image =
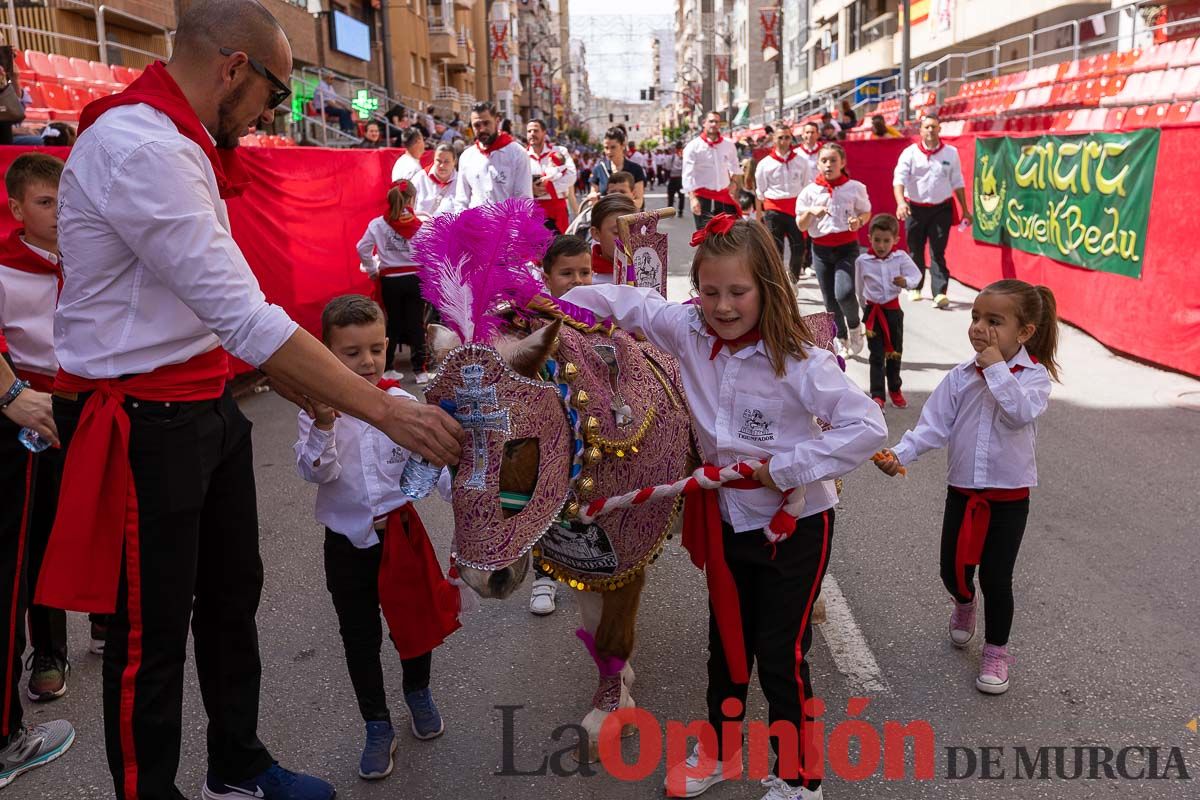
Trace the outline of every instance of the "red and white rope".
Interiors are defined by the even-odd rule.
[[[619,509],[632,507],[664,499],[669,499],[703,490],[717,489],[725,484],[744,479],[752,479],[754,471],[764,464],[762,460],[738,461],[722,468],[711,465],[703,465],[686,478],[671,483],[648,487],[620,495],[591,501],[579,514],[580,521],[586,524],[591,522],[604,513]],[[791,535],[804,508],[804,491],[802,487],[782,491],[783,500],[779,509],[763,533],[772,544],[782,541]]]

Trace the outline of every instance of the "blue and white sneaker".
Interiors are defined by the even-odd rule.
[[[72,725],[63,719],[24,727],[13,733],[8,744],[0,749],[0,788],[7,786],[23,773],[55,760],[71,747],[75,739],[75,731]]]
[[[366,739],[360,761],[359,776],[366,780],[377,780],[387,777],[393,770],[393,755],[397,747],[397,741],[390,721],[373,721],[366,723]]]
[[[410,711],[412,732],[415,737],[422,740],[434,739],[444,733],[444,725],[429,689],[425,688],[411,692],[405,694],[405,701]]]
[[[232,785],[224,783],[210,773],[207,777],[201,793],[202,800],[240,800],[247,797],[259,800],[332,800],[336,794],[333,786],[319,778],[287,770],[275,763],[258,776]]]

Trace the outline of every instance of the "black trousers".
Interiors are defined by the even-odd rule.
[[[985,638],[987,643],[999,646],[1006,645],[1009,639],[1014,611],[1012,580],[1018,553],[1025,530],[1029,508],[1029,498],[1008,502],[992,501],[990,522],[979,566],[979,586],[984,596]],[[973,594],[967,597],[959,596],[956,583],[956,550],[960,526],[966,509],[967,497],[950,487],[946,499],[941,542],[941,576],[944,585],[960,604],[970,602],[973,597],[975,567],[964,567],[964,581]]]
[[[781,259],[784,257],[784,243],[788,244],[789,251],[787,263],[791,277],[794,281],[799,279],[805,267],[804,256],[807,249],[803,233],[799,230],[794,216],[775,210],[769,210],[764,213],[764,221],[772,236]]]
[[[873,332],[867,330],[867,344],[869,355],[870,377],[870,393],[872,397],[884,398],[885,372],[887,392],[899,392],[902,385],[900,370],[903,345],[903,326],[904,314],[902,309],[894,309],[882,308],[881,310],[887,323],[894,352],[890,354],[885,354],[885,338],[878,324]],[[864,320],[870,315],[873,305],[868,303],[863,310]]]
[[[919,206],[910,204],[911,213],[906,222],[906,232],[909,251],[922,276],[916,288],[920,290],[924,286],[926,266],[926,244],[928,244],[930,255],[929,269],[932,274],[932,291],[934,296],[947,293],[950,275],[945,262],[945,254],[953,219],[953,199],[936,206]]]
[[[28,569],[33,502],[38,474],[38,457],[26,450],[17,439],[19,427],[6,417],[0,416],[0,486],[5,486],[5,500],[0,505],[0,630],[0,667],[4,674],[3,696],[0,700],[0,746],[5,745],[13,733],[22,727],[23,711],[19,686],[22,674],[22,657],[26,644],[24,620],[31,591]]]
[[[834,247],[812,244],[813,262],[826,310],[834,314],[838,338],[847,339],[849,329],[857,329],[860,323],[860,311],[854,286],[854,265],[859,253],[859,246],[856,241]]]
[[[693,215],[696,230],[703,229],[710,219],[717,214],[724,213],[732,214],[736,216],[739,212],[735,206],[705,198],[696,198],[699,200],[701,211],[700,215]]]
[[[427,370],[427,353],[425,337],[425,325],[426,305],[420,294],[420,284],[417,275],[400,275],[381,278],[381,291],[384,309],[387,317],[386,328],[389,340],[387,349],[385,369],[391,369],[399,345],[408,345],[411,349],[412,368],[418,372]]]
[[[49,448],[36,456],[36,487],[33,498],[31,519],[29,529],[28,569],[29,597],[33,597],[50,533],[53,527],[61,478],[63,459],[61,449]],[[46,607],[30,602],[28,613],[30,643],[35,650],[54,653],[62,657],[67,658],[66,612]]]
[[[772,548],[760,531],[736,533],[726,524],[723,533],[725,559],[737,587],[747,664],[751,669],[757,661],[758,677],[768,704],[769,724],[781,722],[794,724],[800,753],[781,753],[779,738],[771,738],[776,755],[774,773],[793,785],[802,785],[815,790],[821,779],[796,768],[804,766],[804,744],[812,717],[802,712],[804,702],[813,695],[806,655],[811,642],[810,615],[828,565],[835,513],[832,509],[800,519],[793,535]],[[736,684],[731,677],[710,604],[707,705],[710,722],[717,731],[719,746],[722,722],[743,719],[749,684]],[[726,698],[737,698],[743,710],[737,717],[724,717],[720,706]]]
[[[684,195],[682,188],[682,180],[681,176],[672,176],[666,181],[668,207],[675,206],[679,215],[683,215]]]
[[[126,541],[115,613],[109,619],[102,675],[106,748],[117,796],[151,800],[177,800],[181,797],[174,784],[180,756],[184,668],[190,620],[198,681],[207,715],[208,770],[227,784],[243,781],[267,769],[274,760],[256,736],[261,669],[255,620],[264,574],[260,555],[251,426],[227,391],[219,400],[163,403],[127,399],[124,406],[130,418],[129,458],[137,497],[138,531]],[[54,408],[57,426],[67,455],[86,395],[74,400],[55,397]]]
[[[324,546],[324,562],[327,588],[332,597],[337,616],[351,682],[364,721],[390,721],[381,662],[382,626],[378,587],[379,572],[382,555],[382,544],[363,549],[357,548],[344,536],[326,528]],[[407,693],[429,687],[432,656],[431,651],[421,656],[401,660],[403,672],[403,691]]]

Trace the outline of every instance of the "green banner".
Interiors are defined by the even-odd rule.
[[[1012,247],[1093,270],[1140,277],[1146,242],[1146,233],[1159,144],[1159,129],[1145,129],[1122,133],[1095,133],[1057,136],[976,138],[975,147],[973,236],[978,241]]]

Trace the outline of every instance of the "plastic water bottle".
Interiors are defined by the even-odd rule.
[[[27,427],[21,429],[18,435],[18,439],[24,447],[33,453],[40,453],[52,446],[50,442],[42,437],[33,429]]]
[[[409,459],[401,476],[400,483],[400,490],[413,501],[422,499],[429,495],[435,487],[441,472],[441,469],[431,464],[419,456],[412,454]]]

